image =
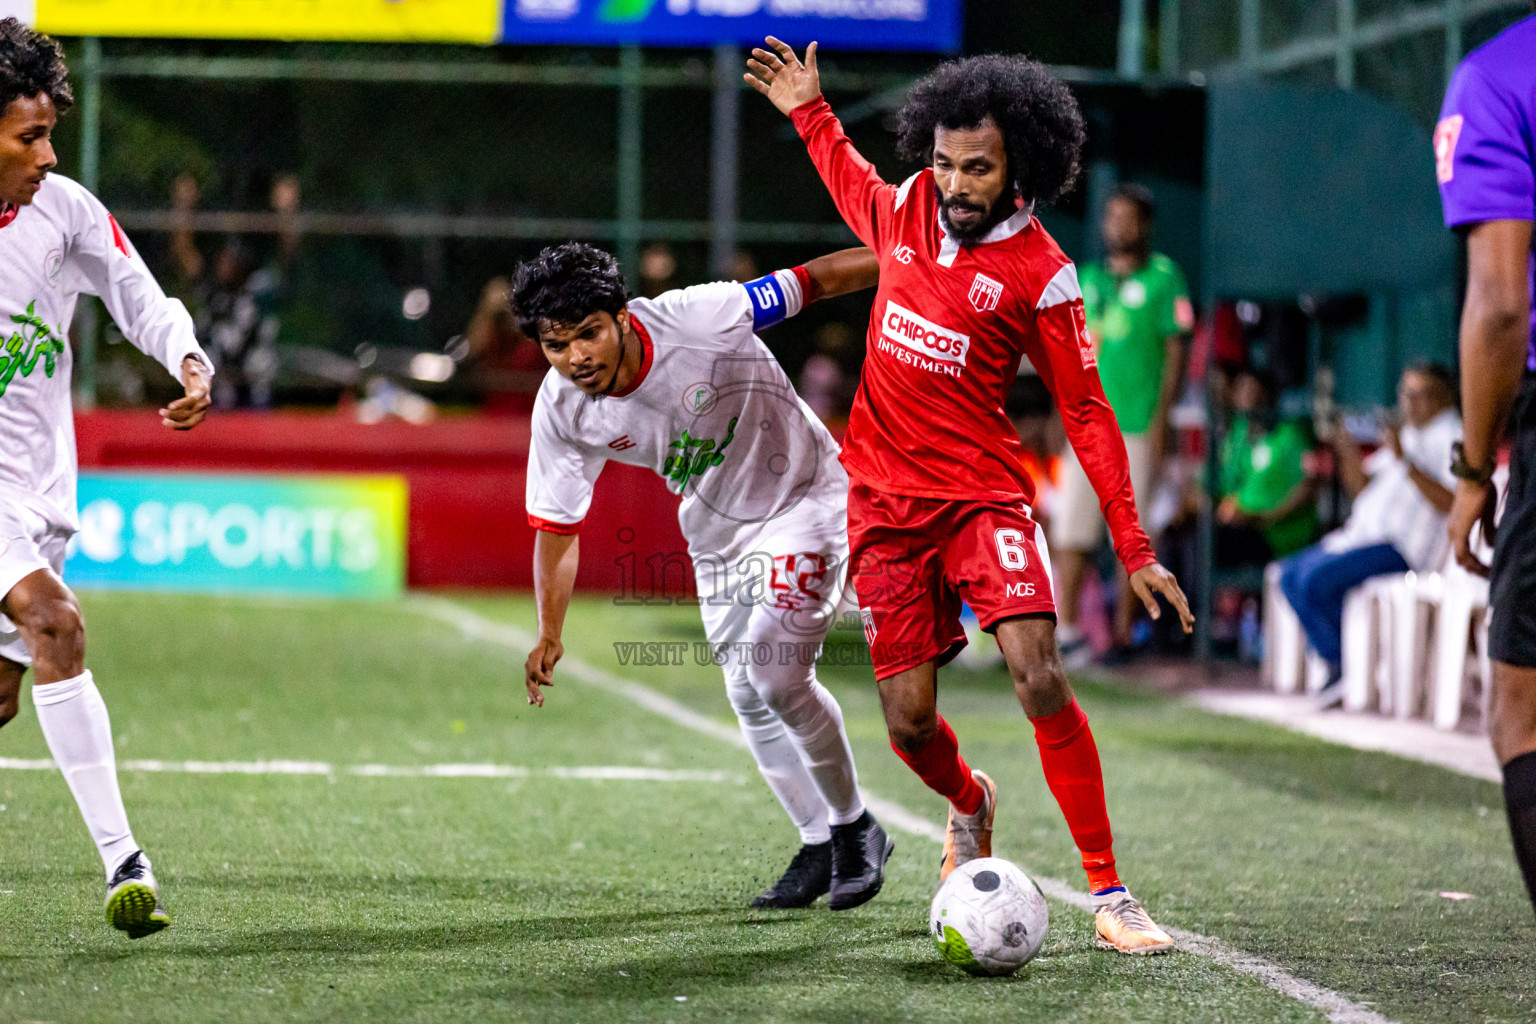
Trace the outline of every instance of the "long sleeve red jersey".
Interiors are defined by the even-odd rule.
[[[1002,406],[1024,356],[1028,356],[1057,402],[1068,437],[1097,494],[1120,560],[1131,573],[1156,560],[1137,516],[1124,441],[1100,383],[1075,268],[1026,205],[975,244],[961,245],[943,229],[932,171],[925,168],[898,186],[888,185],[852,145],[824,97],[793,110],[791,117],[847,225],[879,256],[880,276],[867,338],[866,360],[844,440],[842,460],[851,477],[877,490],[906,496],[1033,503],[1035,486],[1021,463],[1022,445]]]

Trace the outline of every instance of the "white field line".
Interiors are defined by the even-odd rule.
[[[1276,991],[1320,1011],[1334,1024],[1394,1024],[1390,1019],[1334,991],[1295,976],[1275,964],[1235,948],[1218,939],[1180,929],[1168,928],[1182,951],[1200,955],[1252,977]],[[659,692],[632,681],[622,679],[568,654],[560,663],[561,674],[627,698],[673,722],[742,748],[747,745],[737,729],[697,712]],[[409,607],[460,630],[465,636],[508,647],[520,655],[531,649],[536,639],[521,629],[487,619],[470,610],[445,599],[417,596],[410,599]],[[886,826],[942,844],[945,835],[942,826],[864,789],[865,802]],[[1030,873],[1045,895],[1089,913],[1092,903],[1085,892],[1061,880]]]
[[[444,764],[413,766],[370,764],[339,766],[321,762],[275,760],[244,762],[125,760],[117,764],[120,771],[226,775],[269,775],[391,777],[424,778],[517,778],[548,777],[572,780],[723,783],[745,784],[746,779],[738,773],[722,771],[661,769],[639,766],[588,766],[531,768],[524,766],[482,763]],[[51,759],[0,758],[0,770],[51,771],[57,767]]]

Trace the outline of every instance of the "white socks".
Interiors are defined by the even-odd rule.
[[[804,845],[818,845],[830,841],[830,811],[801,759],[799,749],[788,733],[782,720],[765,702],[741,671],[727,673],[727,693],[745,739],[763,777],[799,832]]]
[[[858,787],[856,767],[844,729],[844,721],[839,704],[829,690],[813,678],[807,686],[803,686],[787,700],[779,699],[777,711],[830,812],[829,820],[832,825],[847,824],[860,819],[865,809]]]
[[[59,765],[99,851],[109,880],[113,871],[138,847],[132,835],[120,794],[115,767],[115,757],[108,713],[89,669],[78,676],[51,684],[33,685],[32,692],[40,725],[54,761]]]

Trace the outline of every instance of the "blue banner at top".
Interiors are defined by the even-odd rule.
[[[710,46],[718,44],[759,45],[767,34],[783,39],[799,50],[814,39],[826,50],[871,50],[956,51],[960,43],[962,0],[505,0],[502,41],[508,43],[548,43],[598,45],[634,43],[652,46]]]

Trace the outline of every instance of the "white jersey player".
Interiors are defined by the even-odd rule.
[[[168,925],[148,859],[134,840],[119,791],[108,713],[84,659],[84,631],[76,598],[62,582],[66,543],[78,528],[69,328],[80,294],[99,295],[126,337],[184,384],[186,394],[159,412],[167,426],[189,430],[206,415],[211,368],[194,337],[192,321],[181,303],[166,297],[105,207],[81,185],[50,173],[56,162],[50,139],[57,117],[72,103],[61,52],[53,41],[8,18],[0,20],[0,443],[6,454],[0,462],[0,725],[17,715],[21,680],[29,664],[34,672],[33,698],[40,726],[102,857],[108,885],[106,910],[109,923],[136,939]]]
[[[604,463],[613,461],[652,468],[682,499],[678,518],[692,558],[706,634],[725,675],[728,696],[762,774],[801,834],[801,848],[782,877],[752,905],[799,908],[828,892],[832,910],[859,906],[878,893],[892,844],[862,802],[837,700],[816,680],[815,663],[847,575],[846,476],[837,460],[837,447],[755,332],[799,311],[806,302],[875,285],[877,273],[869,250],[849,250],[747,283],[713,283],[630,301],[614,257],[590,246],[573,243],[547,250],[517,270],[511,303],[524,331],[538,339],[551,367],[534,406],[526,508],[537,533],[534,563],[541,639],[527,661],[525,679],[530,702],[541,706],[562,648],[560,636],[576,574],[579,530]]]

